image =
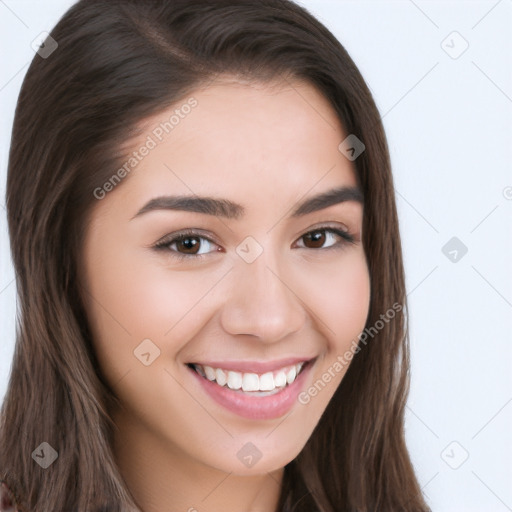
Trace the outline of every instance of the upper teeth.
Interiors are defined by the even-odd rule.
[[[271,391],[276,388],[283,387],[294,382],[301,370],[304,362],[283,368],[274,372],[268,372],[263,374],[249,373],[245,373],[217,368],[212,368],[211,366],[195,364],[196,370],[210,381],[215,381],[221,386],[227,385],[230,389],[237,390],[241,389],[244,391]]]

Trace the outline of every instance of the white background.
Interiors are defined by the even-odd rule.
[[[512,1],[343,1],[300,1],[331,30],[349,52],[368,83],[384,121],[391,152],[406,269],[412,352],[412,384],[406,419],[407,441],[421,485],[433,510],[437,512],[512,512],[512,361],[512,164]],[[14,348],[16,304],[14,273],[10,259],[5,212],[5,182],[11,126],[19,88],[33,54],[30,44],[43,31],[49,31],[73,0],[32,1],[0,0],[0,131],[0,398],[4,396]],[[455,235],[469,250],[455,263],[442,253],[442,247]],[[465,42],[451,32],[456,31],[470,44],[458,58]]]

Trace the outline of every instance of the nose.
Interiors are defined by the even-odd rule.
[[[255,336],[265,343],[274,343],[302,329],[307,319],[306,311],[303,303],[304,298],[299,296],[298,290],[298,283],[291,278],[292,273],[278,271],[274,260],[271,268],[265,250],[254,262],[248,263],[242,260],[237,261],[232,272],[221,315],[221,324],[225,331],[233,335],[245,334]]]

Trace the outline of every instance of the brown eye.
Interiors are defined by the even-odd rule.
[[[326,228],[321,228],[308,232],[299,239],[304,241],[304,247],[310,249],[327,249],[339,246],[343,246],[347,243],[354,243],[354,237],[347,232],[339,229],[324,227]],[[327,242],[329,245],[324,246]]]
[[[203,237],[194,236],[196,237],[187,236],[187,237],[179,239],[175,241],[177,248],[179,252],[184,252],[187,254],[197,254],[197,250],[198,250],[201,244],[198,240]]]
[[[159,251],[165,251],[169,253],[174,257],[178,259],[200,259],[205,257],[208,253],[219,252],[219,246],[210,239],[195,231],[186,231],[167,238],[155,244],[154,248]],[[342,248],[348,243],[355,243],[354,237],[344,230],[328,227],[324,227],[306,233],[299,238],[305,244],[299,246],[300,248],[313,249],[319,249]]]
[[[319,231],[314,231],[307,234],[302,237],[305,240],[311,241],[312,245],[313,246],[309,246],[309,248],[318,248],[322,247],[325,242],[326,237],[325,232],[325,230],[317,230]]]
[[[195,259],[204,257],[207,253],[216,251],[214,242],[201,234],[192,231],[190,232],[185,232],[163,240],[157,243],[154,247],[158,250],[164,250],[170,252],[174,256],[178,258],[185,258],[190,257]]]

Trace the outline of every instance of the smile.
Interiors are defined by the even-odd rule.
[[[268,372],[261,374],[228,370],[220,368],[216,368],[206,365],[194,364],[193,367],[201,376],[223,387],[227,387],[232,390],[241,390],[244,392],[274,392],[272,393],[258,393],[259,396],[265,396],[276,392],[293,383],[302,370],[304,362],[293,365],[287,366],[273,372]]]
[[[214,366],[190,362],[187,366],[195,384],[196,389],[224,409],[239,416],[254,420],[261,420],[278,418],[290,411],[298,401],[298,395],[304,388],[316,360],[316,358],[310,360],[297,362],[262,373],[246,372],[222,368],[221,362]]]

